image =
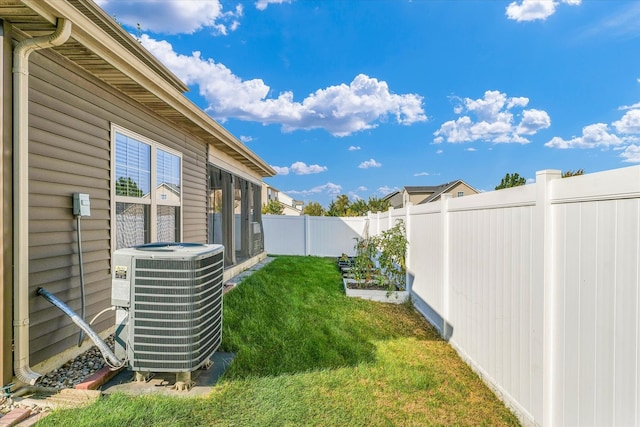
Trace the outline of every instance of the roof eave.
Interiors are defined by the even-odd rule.
[[[91,19],[66,1],[52,0],[20,0],[27,6],[54,25],[58,17],[65,17],[73,23],[72,37],[114,67],[181,114],[217,140],[208,142],[220,142],[230,150],[249,160],[254,171],[262,177],[276,176],[276,171],[217,122],[184,96],[184,92],[189,89],[183,83],[109,16],[90,0],[72,0],[91,11],[99,22]],[[116,40],[111,37],[112,42],[107,49],[104,40],[106,34],[102,24],[121,36],[121,40]]]

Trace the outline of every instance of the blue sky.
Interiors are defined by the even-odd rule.
[[[517,173],[531,180],[540,169],[600,171],[640,164],[640,2],[611,0],[410,0],[269,0],[247,1],[205,0],[99,0],[100,5],[191,88],[186,96],[217,120],[280,173],[264,181],[299,200],[320,202],[324,207],[339,194],[347,194],[351,199],[379,197],[408,185],[434,185],[461,178],[478,190],[491,191],[506,173]]]

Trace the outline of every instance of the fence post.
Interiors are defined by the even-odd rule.
[[[310,232],[309,215],[304,215],[304,239],[305,243],[304,254],[305,256],[310,255],[310,248],[311,244],[310,240]]]
[[[553,426],[555,417],[554,396],[555,391],[556,337],[555,332],[556,294],[557,290],[553,279],[554,275],[553,222],[551,204],[551,181],[561,178],[561,171],[555,170],[545,170],[536,172],[536,205],[534,223],[534,259],[532,283],[533,289],[532,337],[534,345],[537,344],[541,348],[533,349],[534,354],[540,351],[542,366],[534,362],[531,374],[533,379],[543,377],[540,391],[535,381],[532,384],[534,397],[539,391],[542,407],[541,413],[544,426]]]
[[[411,294],[412,283],[412,279],[410,276],[408,266],[410,262],[411,253],[411,249],[410,245],[407,245],[405,260],[405,279],[406,289],[410,296]],[[411,230],[411,212],[413,205],[409,202],[406,207],[405,220],[405,231],[407,240],[408,242]]]
[[[441,204],[442,226],[443,238],[442,243],[443,265],[442,277],[443,283],[443,311],[442,315],[443,319],[442,332],[443,336],[447,341],[451,336],[451,330],[449,320],[449,305],[450,267],[450,248],[449,211],[449,201],[453,195],[449,193],[445,193],[440,196]]]
[[[390,208],[389,213],[389,215],[387,219],[388,224],[387,225],[387,230],[393,227],[394,223],[393,215],[392,214],[393,212]]]

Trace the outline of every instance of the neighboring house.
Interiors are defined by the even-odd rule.
[[[390,193],[382,198],[383,201],[387,201],[389,202],[389,206],[395,208],[401,208],[403,205],[402,193],[399,191],[395,191],[391,193]]]
[[[277,201],[284,208],[283,215],[302,215],[304,201],[296,200],[263,182],[262,185],[262,204],[264,205],[273,200]]]
[[[72,212],[72,193],[78,192],[90,195],[90,216],[81,219],[86,295],[86,316],[88,320],[111,305],[111,258],[116,248],[162,240],[225,244],[225,279],[264,258],[261,222],[262,178],[274,176],[276,171],[183,95],[188,88],[106,13],[90,0],[1,0],[0,5],[0,151],[2,202],[0,206],[0,243],[3,249],[0,265],[2,280],[0,328],[0,370],[2,386],[11,382],[14,374],[20,382],[34,383],[38,375],[60,365],[92,344],[88,339],[83,347],[76,347],[79,330],[67,316],[35,293],[43,286],[78,312],[81,304],[75,218]],[[103,336],[114,330],[114,315],[110,312],[102,316],[92,327]]]
[[[435,186],[407,186],[403,187],[402,191],[398,191],[391,193],[383,198],[383,200],[389,200],[392,207],[397,208],[401,208],[405,206],[410,202],[414,205],[428,203],[439,200],[442,194],[448,193],[455,197],[460,197],[479,193],[477,190],[466,183],[461,179]]]

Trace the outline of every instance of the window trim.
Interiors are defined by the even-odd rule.
[[[180,209],[179,216],[179,236],[176,236],[176,240],[182,242],[183,238],[184,199],[183,201],[184,187],[183,172],[184,168],[183,155],[180,151],[175,150],[153,140],[116,124],[111,123],[110,136],[111,162],[110,185],[110,213],[111,225],[110,229],[111,253],[115,252],[117,243],[116,210],[116,203],[128,203],[150,205],[149,222],[150,241],[153,242],[157,240],[157,210],[158,206],[176,206]],[[137,140],[150,146],[150,195],[149,199],[126,196],[120,196],[116,195],[116,136],[118,133]],[[164,202],[158,200],[157,191],[157,151],[159,149],[169,154],[177,156],[180,160],[180,187],[179,204]]]

